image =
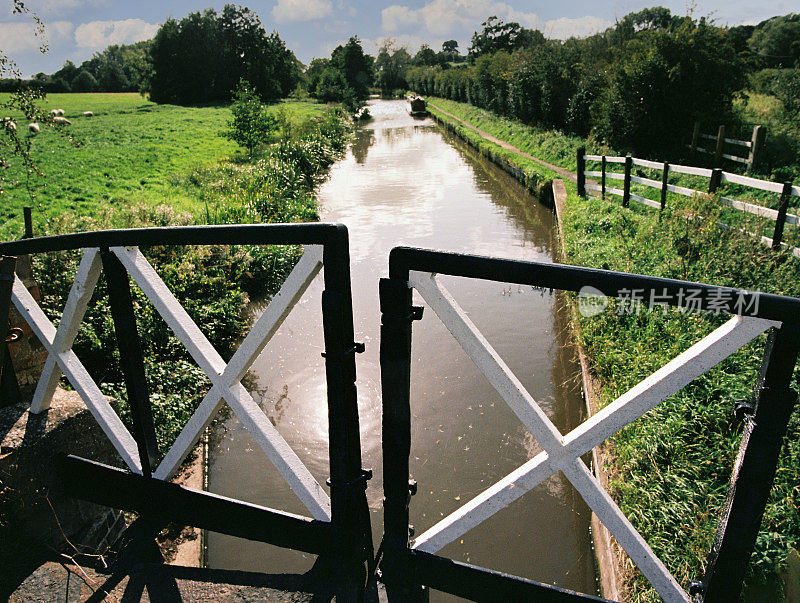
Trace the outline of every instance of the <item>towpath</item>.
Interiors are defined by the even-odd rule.
[[[444,110],[436,104],[429,101],[429,105],[435,107],[438,111],[472,130],[491,142],[495,143],[505,149],[520,155],[556,172],[563,177],[575,182],[577,179],[575,174],[563,168],[550,163],[531,155],[504,141],[499,139],[456,116]]]

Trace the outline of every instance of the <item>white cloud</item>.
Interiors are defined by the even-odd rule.
[[[418,23],[420,19],[420,11],[413,10],[405,6],[395,5],[391,5],[381,11],[382,27],[385,31],[397,31]]]
[[[104,48],[109,45],[116,44],[128,44],[152,38],[159,29],[159,24],[151,24],[139,19],[128,19],[116,21],[96,21],[82,24],[75,29],[75,41],[78,47],[87,48]]]
[[[272,8],[271,13],[274,19],[280,23],[309,21],[318,20],[330,16],[333,12],[333,5],[331,0],[278,0],[278,3]]]
[[[420,24],[431,34],[445,36],[462,33],[477,29],[489,15],[497,15],[501,20],[518,22],[524,27],[542,30],[548,37],[564,39],[573,36],[585,36],[610,26],[611,22],[597,17],[587,16],[573,19],[563,18],[544,22],[537,14],[520,11],[505,2],[494,0],[432,0],[419,9],[414,9],[401,5],[392,5],[381,11],[383,31],[391,32],[406,31],[412,28],[418,29]]]
[[[563,39],[567,39],[571,37],[585,37],[603,31],[614,24],[609,21],[598,17],[590,16],[585,16],[578,18],[563,18],[547,21],[544,25],[543,32],[547,38]]]
[[[4,52],[12,53],[37,49],[45,42],[50,46],[57,46],[70,38],[74,27],[72,23],[67,21],[46,22],[46,30],[44,38],[36,36],[35,26],[32,22],[0,23],[0,47]]]

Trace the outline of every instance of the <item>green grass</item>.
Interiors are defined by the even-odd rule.
[[[579,147],[585,146],[588,153],[601,153],[612,154],[608,149],[578,136],[569,135],[557,130],[550,130],[526,125],[516,119],[508,119],[468,104],[431,96],[429,100],[444,110],[458,117],[496,137],[509,143],[523,151],[558,166],[574,172],[576,168],[576,152]]]
[[[176,210],[197,214],[205,209],[197,190],[185,185],[185,176],[191,169],[210,165],[233,154],[237,148],[235,144],[219,136],[231,114],[227,106],[187,107],[154,104],[136,94],[51,94],[43,105],[48,109],[62,107],[73,124],[68,129],[80,144],[79,148],[71,148],[67,139],[50,128],[44,127],[39,135],[32,138],[31,152],[45,175],[30,178],[32,201],[26,183],[26,176],[19,163],[5,174],[12,182],[0,200],[0,239],[18,238],[22,231],[22,206],[34,206],[35,223],[59,215],[87,216],[107,208],[135,204],[152,206],[166,204]],[[273,111],[285,105],[292,120],[298,122],[322,113],[325,105],[307,102],[287,102],[270,106]],[[86,110],[91,110],[96,117],[88,119],[81,115]],[[26,132],[25,122],[20,122],[19,131]]]

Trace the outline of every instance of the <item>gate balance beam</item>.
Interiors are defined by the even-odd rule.
[[[134,511],[143,515],[228,535],[316,554],[330,552],[332,537],[329,523],[287,513],[209,493],[189,489],[179,485],[135,474],[99,463],[70,455],[63,459],[61,470],[63,486],[68,496],[126,511]]]

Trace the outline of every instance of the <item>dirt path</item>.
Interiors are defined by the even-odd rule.
[[[442,109],[434,103],[428,102],[431,106],[435,107],[438,111],[474,131],[486,139],[500,146],[505,149],[520,155],[556,172],[563,177],[576,182],[576,175],[563,168],[547,162],[520,150],[507,142],[503,141],[480,129],[472,125],[460,118]]]

